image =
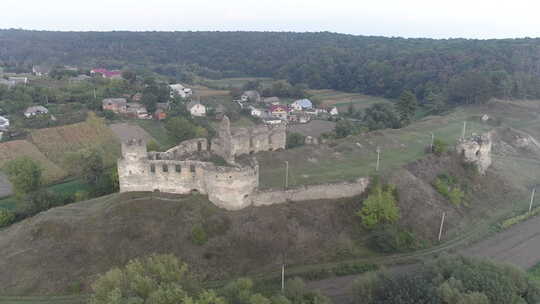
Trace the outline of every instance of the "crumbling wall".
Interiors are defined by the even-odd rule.
[[[480,174],[484,175],[492,162],[491,155],[492,143],[491,136],[491,132],[480,135],[474,135],[469,138],[465,139],[461,139],[456,146],[456,152],[462,156],[464,162],[474,164],[477,168]]]
[[[268,151],[281,149],[285,149],[286,143],[286,127],[282,124],[272,126],[262,125],[251,128],[235,128],[231,129],[229,120],[225,115],[218,131],[218,137],[212,140],[211,147],[212,152],[223,157],[228,163],[234,163],[235,156],[263,151]]]
[[[208,150],[208,140],[205,138],[196,138],[194,139],[186,140],[182,142],[176,146],[164,152],[172,155],[176,158],[186,155]]]
[[[325,200],[344,198],[359,195],[365,192],[369,184],[369,178],[360,178],[353,182],[345,182],[329,184],[300,186],[302,187],[285,190],[268,190],[258,191],[253,195],[252,202],[254,206],[272,205],[275,204],[284,203],[288,201],[295,201],[318,200],[327,199]]]

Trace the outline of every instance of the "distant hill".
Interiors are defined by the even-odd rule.
[[[28,70],[32,64],[47,63],[92,67],[101,66],[111,68],[145,68],[189,82],[194,74],[210,78],[241,76],[262,76],[288,79],[292,83],[304,83],[315,89],[325,88],[396,98],[405,89],[413,90],[422,101],[429,92],[445,93],[450,103],[476,103],[485,101],[490,97],[540,97],[540,39],[471,40],[467,39],[431,40],[357,36],[325,32],[315,33],[268,32],[57,32],[14,30],[0,30],[0,60],[8,71]]]

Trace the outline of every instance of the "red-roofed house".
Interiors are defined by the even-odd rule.
[[[271,105],[269,110],[270,110],[271,115],[275,117],[283,120],[287,120],[288,112],[289,114],[290,110],[287,105]]]

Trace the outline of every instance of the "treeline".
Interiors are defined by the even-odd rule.
[[[438,40],[373,37],[328,33],[222,32],[55,32],[12,30],[1,30],[0,35],[0,58],[2,66],[11,71],[23,71],[38,63],[81,65],[128,69],[144,68],[188,82],[198,75],[210,78],[217,78],[237,76],[264,76],[287,80],[292,84],[305,84],[314,89],[325,88],[396,98],[405,90],[411,90],[421,102],[431,94],[439,94],[450,104],[463,104],[484,102],[491,97],[510,98],[523,98],[540,97],[540,39],[469,40],[465,39]]]

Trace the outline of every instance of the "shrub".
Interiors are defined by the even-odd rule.
[[[439,156],[448,151],[448,144],[445,142],[439,139],[435,139],[433,143],[432,151],[435,155]]]
[[[445,174],[440,174],[436,179],[433,184],[434,187],[437,191],[439,193],[453,204],[459,206],[463,201],[465,194],[460,188],[456,181],[455,177]]]
[[[150,140],[147,144],[147,150],[148,152],[159,151],[160,149],[160,148],[159,144],[155,141],[154,140]]]
[[[379,184],[376,184],[371,190],[366,200],[364,200],[362,209],[356,213],[362,220],[362,222],[366,228],[371,229],[380,224],[393,223],[399,219],[399,209],[396,204],[395,187],[387,184],[384,188]]]
[[[386,225],[377,229],[376,229],[369,239],[369,246],[377,251],[385,253],[390,253],[411,251],[420,247],[419,243],[413,233],[394,225]]]
[[[193,244],[201,246],[205,244],[208,240],[208,237],[206,232],[203,227],[199,225],[195,225],[192,229],[191,234],[191,240]]]
[[[14,222],[15,218],[15,214],[12,212],[8,210],[2,209],[0,209],[0,228],[8,226]]]
[[[292,132],[292,133],[287,134],[286,144],[286,148],[289,149],[297,147],[304,145],[305,141],[305,136],[301,134],[296,132]]]

